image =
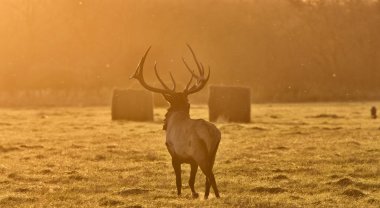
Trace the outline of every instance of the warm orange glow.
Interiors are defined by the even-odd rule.
[[[109,90],[115,87],[138,87],[127,78],[135,69],[138,61],[148,46],[152,45],[152,58],[147,61],[147,78],[151,80],[153,73],[153,61],[157,60],[160,71],[166,75],[169,70],[179,79],[186,80],[187,75],[180,57],[189,55],[184,43],[190,43],[204,63],[210,65],[213,71],[210,84],[244,85],[253,88],[253,99],[257,101],[297,101],[379,99],[380,57],[379,1],[347,1],[260,0],[256,1],[214,0],[181,1],[171,0],[164,1],[86,0],[1,0],[0,5],[0,93],[25,91],[50,90],[53,95],[56,90],[85,91],[103,89]],[[1,103],[6,98],[0,98]]]

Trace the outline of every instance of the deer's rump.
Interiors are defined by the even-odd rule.
[[[208,160],[213,163],[214,161],[216,152],[221,138],[221,134],[219,130],[212,124],[202,119],[195,120],[190,120],[187,122],[181,123],[182,128],[180,130],[179,128],[167,131],[167,146],[169,151],[171,155],[177,158],[183,162],[183,163],[187,163],[193,160]]]

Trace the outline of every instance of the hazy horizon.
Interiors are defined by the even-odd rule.
[[[262,0],[240,1],[236,0],[176,1],[172,0],[160,1],[132,1],[114,0],[110,1],[44,0],[5,0],[0,2],[0,92],[36,91],[47,90],[81,91],[120,88],[139,88],[137,82],[127,79],[136,67],[145,50],[152,45],[145,69],[146,78],[150,83],[157,84],[153,70],[154,61],[157,60],[159,70],[165,80],[169,80],[168,71],[172,72],[179,83],[187,81],[189,75],[180,59],[184,56],[192,65],[193,63],[185,44],[191,44],[200,60],[206,65],[211,65],[212,74],[209,85],[237,85],[251,88],[255,101],[306,101],[351,100],[376,100],[380,99],[380,12],[380,2],[376,1],[333,0],[329,1],[275,0]]]

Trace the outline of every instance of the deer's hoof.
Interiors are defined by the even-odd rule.
[[[199,196],[199,194],[195,192],[193,192],[192,195],[193,198],[198,198]]]

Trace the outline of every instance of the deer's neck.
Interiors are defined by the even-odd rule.
[[[179,119],[189,119],[190,117],[189,112],[190,108],[190,104],[187,105],[187,106],[180,108],[176,108],[170,107],[165,115],[164,126],[163,125],[163,130],[167,130],[169,124],[169,120],[170,120],[174,117],[178,118]]]

